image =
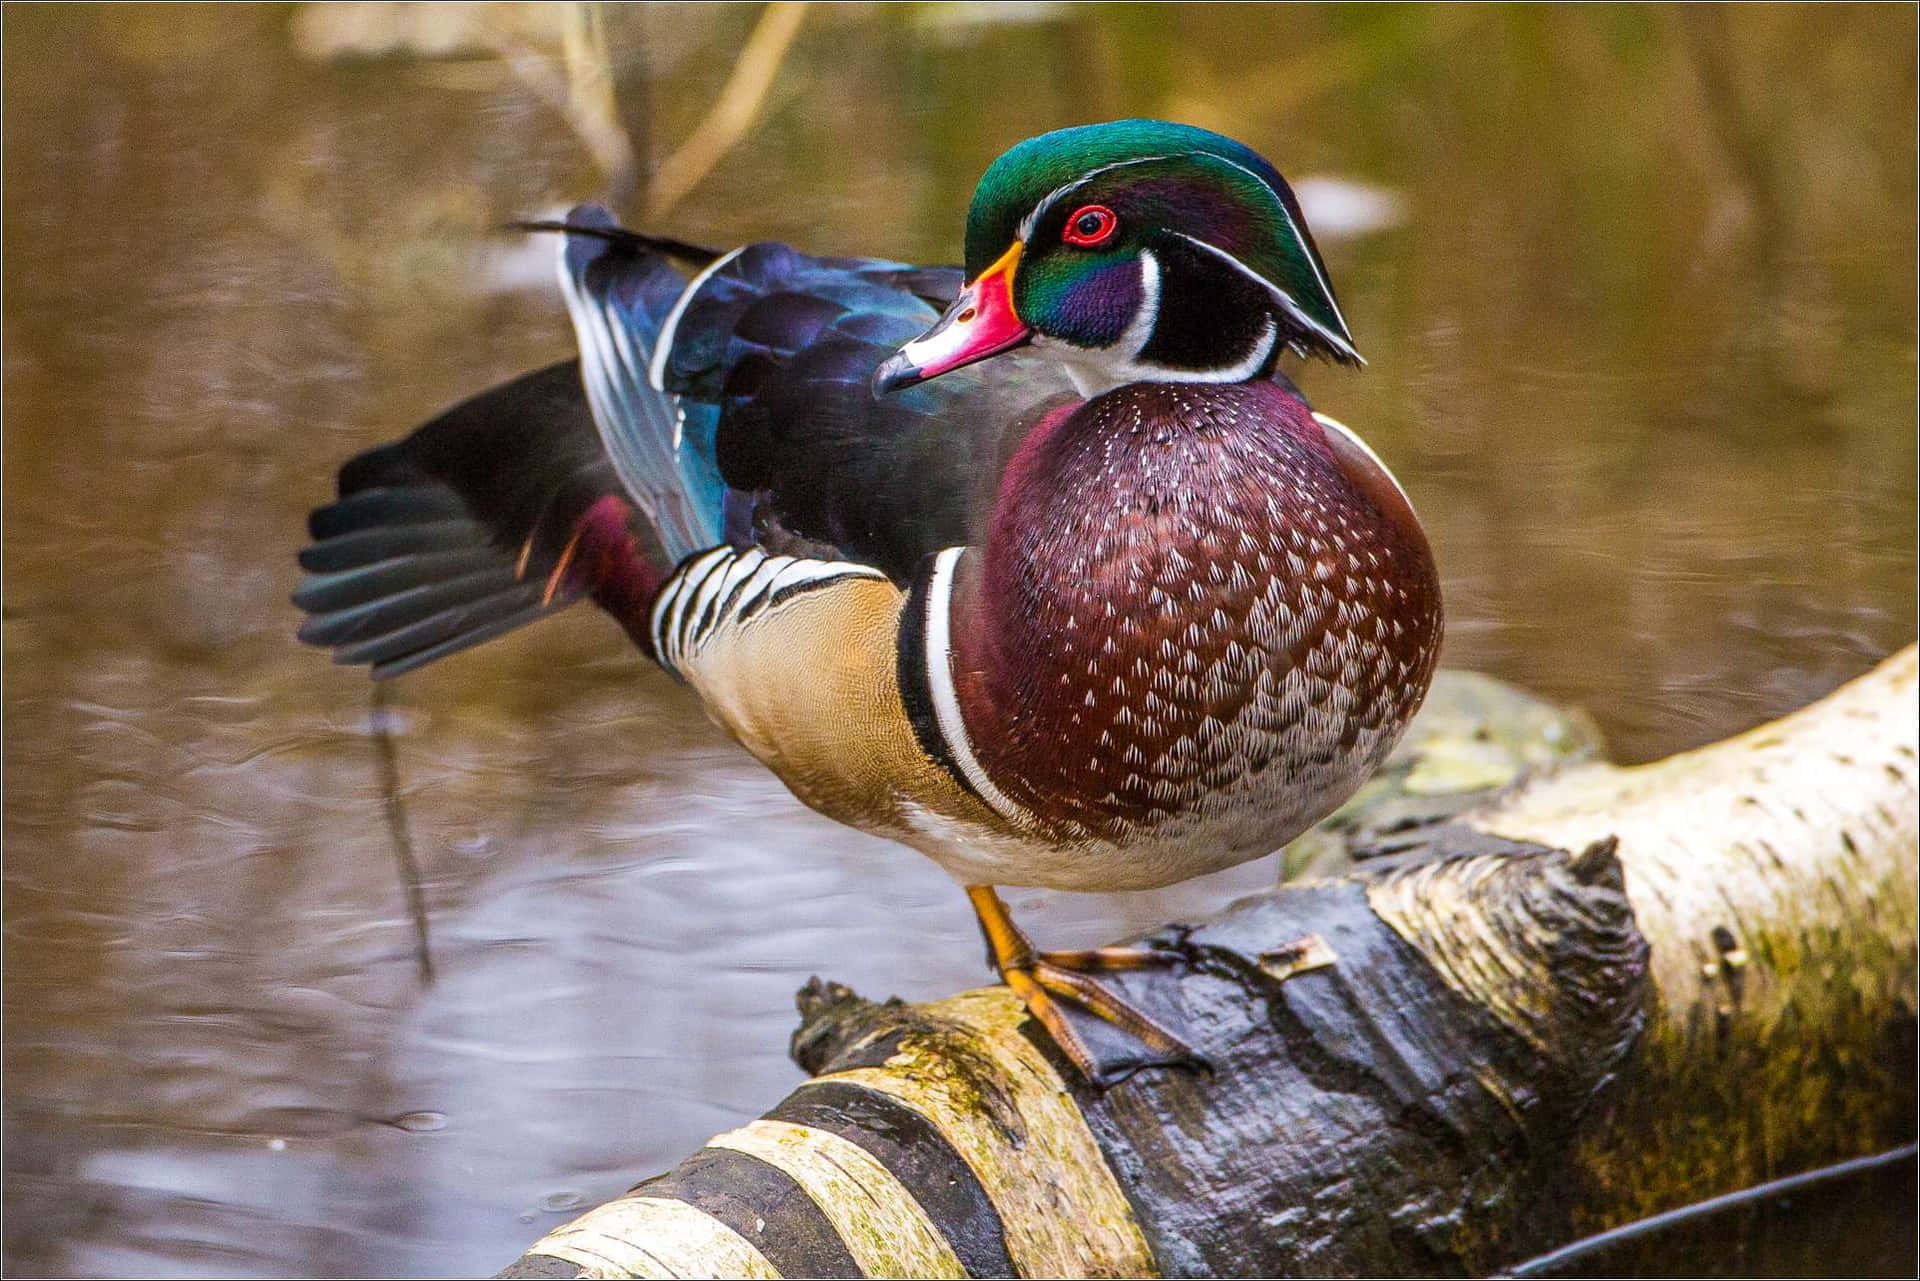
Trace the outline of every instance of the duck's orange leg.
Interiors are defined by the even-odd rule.
[[[1012,919],[1003,901],[991,886],[968,886],[967,893],[984,932],[996,971],[1088,1081],[1102,1087],[1113,1084],[1143,1065],[1205,1064],[1181,1038],[1083,972],[1142,968],[1171,963],[1176,955],[1143,948],[1105,948],[1053,953],[1038,953]],[[1152,1057],[1118,1066],[1102,1058],[1072,1026],[1056,997],[1075,1005],[1128,1034],[1151,1052]]]

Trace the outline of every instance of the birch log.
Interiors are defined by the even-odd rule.
[[[1144,1072],[1103,1094],[1084,1088],[1001,986],[918,1006],[871,1003],[818,981],[804,993],[794,1056],[816,1076],[767,1115],[538,1241],[504,1276],[1114,1276],[1488,1273],[1588,1232],[1801,1170],[1913,1141],[1916,949],[1916,657],[1911,647],[1815,705],[1738,737],[1646,766],[1580,763],[1486,792],[1505,772],[1472,754],[1512,731],[1512,717],[1457,724],[1475,688],[1456,678],[1388,778],[1307,845],[1317,877],[1241,901],[1210,921],[1157,932],[1188,959],[1178,973],[1121,975],[1127,997],[1196,1037],[1216,1072]],[[1516,757],[1536,765],[1583,752],[1578,722],[1544,722]]]

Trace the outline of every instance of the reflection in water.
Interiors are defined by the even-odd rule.
[[[808,814],[585,609],[405,680],[392,691],[400,778],[426,880],[439,982],[421,988],[384,813],[364,679],[293,645],[293,551],[338,462],[467,393],[563,354],[571,341],[543,264],[487,229],[600,192],[604,177],[536,82],[474,49],[455,59],[302,57],[286,10],[9,10],[5,85],[7,1261],[12,1273],[298,1274],[489,1271],[582,1201],[608,1196],[777,1098],[798,1076],[783,1054],[795,986],[820,971],[870,993],[927,997],[986,977],[964,900],[931,863]],[[1324,243],[1369,370],[1304,374],[1320,406],[1364,430],[1405,479],[1432,531],[1450,599],[1449,659],[1591,707],[1624,757],[1646,758],[1731,731],[1811,699],[1911,637],[1914,602],[1914,17],[1911,9],[1615,10],[1047,9],[1011,25],[916,8],[810,14],[752,131],[675,210],[665,230],[718,243],[777,236],[812,248],[951,259],[973,177],[1005,143],[1094,115],[1172,114],[1245,137],[1287,170],[1365,184],[1401,221]],[[642,154],[664,155],[700,121],[756,13],[723,7],[614,12],[606,21],[619,104]],[[1016,897],[1015,908],[1047,943],[1090,941],[1207,907],[1274,874],[1269,862],[1159,895]]]

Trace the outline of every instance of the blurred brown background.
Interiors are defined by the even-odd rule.
[[[927,997],[986,978],[964,899],[929,862],[806,813],[588,609],[400,681],[390,692],[400,788],[427,886],[439,982],[418,981],[362,676],[293,643],[293,552],[338,463],[467,394],[572,350],[549,254],[491,229],[634,183],[624,212],[658,230],[715,244],[777,237],[813,250],[953,261],[972,181],[1002,147],[1048,127],[1125,114],[1171,116],[1236,134],[1299,181],[1368,369],[1303,373],[1316,404],[1362,431],[1402,477],[1431,529],[1449,600],[1448,660],[1590,708],[1622,759],[1650,758],[1743,728],[1816,697],[1913,637],[1915,598],[1915,10],[1909,6],[1314,8],[1017,5],[818,6],[769,26],[759,6],[584,8],[7,7],[5,13],[6,1270],[11,1274],[295,1275],[489,1272],[581,1204],[613,1194],[785,1092],[792,989],[818,971],[877,995]],[[1271,861],[1156,896],[1015,896],[1050,945],[1090,940],[1207,906],[1275,875]],[[735,146],[708,120],[746,46],[756,51],[731,100],[755,109]]]

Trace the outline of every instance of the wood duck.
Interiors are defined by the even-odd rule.
[[[1275,364],[1282,352],[1361,364],[1301,210],[1279,172],[1245,145],[1191,126],[1134,119],[1055,131],[1012,147],[982,176],[966,219],[965,270],[815,256],[769,242],[722,252],[623,230],[595,206],[537,228],[564,233],[560,276],[581,356],[488,391],[342,468],[337,501],[314,512],[296,603],[311,614],[299,636],[384,679],[591,598],[808,806],[923,851],[966,887],[999,972],[1088,1080],[1105,1085],[1144,1064],[1191,1061],[1185,1040],[1117,995],[1100,972],[1166,963],[1157,947],[1039,953],[1012,922],[994,886],[1100,890],[1156,888],[1268,854],[1337,806],[1382,762],[1425,697],[1442,632],[1440,591],[1427,540],[1404,491],[1360,438],[1311,407]]]

